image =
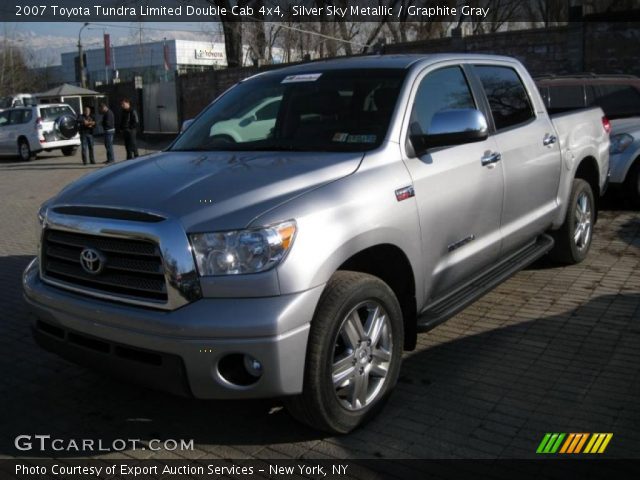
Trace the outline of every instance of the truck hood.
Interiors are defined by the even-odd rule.
[[[179,219],[187,232],[235,229],[247,226],[259,215],[310,190],[348,175],[356,171],[363,157],[363,153],[270,152],[162,152],[134,160],[122,162],[85,176],[66,187],[52,201],[49,205],[86,205],[151,211]]]

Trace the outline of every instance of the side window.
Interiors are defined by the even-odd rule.
[[[549,88],[547,87],[538,87],[539,91],[540,94],[546,107],[548,108],[550,107]]]
[[[549,87],[550,102],[549,103],[549,109],[552,113],[555,111],[563,111],[579,109],[585,107],[585,94],[584,87],[580,85],[574,85],[570,86],[562,85]]]
[[[585,85],[585,106],[592,106],[596,96],[595,91],[595,87],[591,85]]]
[[[534,114],[530,99],[522,82],[515,70],[509,67],[495,66],[476,66],[475,69],[484,87],[490,106],[495,125],[498,130],[510,127],[524,123],[533,118]]]
[[[11,111],[9,119],[9,123],[12,125],[28,123],[31,119],[32,113],[30,109],[17,109]]]
[[[461,67],[446,67],[430,73],[421,81],[417,91],[411,116],[411,128],[414,133],[418,128],[423,135],[429,133],[432,119],[435,113],[443,110],[476,108],[470,89]]]
[[[10,111],[2,111],[4,112],[0,112],[0,127],[5,126],[9,124],[9,115]]]

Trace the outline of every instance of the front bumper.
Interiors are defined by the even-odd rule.
[[[627,174],[631,167],[637,157],[638,152],[632,148],[628,148],[624,152],[610,155],[610,184],[622,184],[625,182]]]
[[[300,293],[271,297],[232,299],[202,299],[172,311],[161,311],[104,301],[59,289],[42,282],[38,272],[38,263],[33,261],[22,276],[25,297],[33,313],[34,336],[43,347],[80,364],[85,364],[145,386],[201,398],[263,398],[297,394],[302,391],[305,358],[310,322],[323,286]],[[244,386],[228,382],[220,372],[219,362],[230,354],[249,355],[262,363],[262,375],[254,384]]]

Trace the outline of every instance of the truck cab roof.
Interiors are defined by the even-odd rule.
[[[510,57],[494,55],[478,54],[440,53],[442,54],[401,54],[379,55],[365,55],[359,56],[316,60],[301,64],[260,73],[248,78],[254,78],[258,76],[277,74],[293,74],[331,70],[362,69],[409,69],[415,66],[425,66],[435,63],[454,60],[465,61],[497,61],[514,63],[514,59]]]

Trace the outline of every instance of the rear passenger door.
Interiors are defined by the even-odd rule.
[[[404,160],[412,178],[419,214],[424,262],[425,294],[428,301],[438,297],[452,287],[470,280],[472,276],[496,261],[500,252],[500,224],[503,196],[503,174],[500,162],[483,165],[483,157],[488,157],[496,150],[496,144],[490,136],[484,141],[430,149],[418,157],[407,155]],[[429,71],[418,78],[414,93],[408,127],[413,134],[428,134],[435,113],[446,110],[479,108],[463,69],[456,64]]]
[[[508,65],[475,65],[474,71],[483,87],[490,108],[495,130],[494,138],[501,156],[504,175],[504,201],[501,224],[503,240],[502,253],[507,254],[523,246],[550,226],[557,203],[557,195],[562,164],[559,143],[549,117],[543,105],[535,105],[523,79],[527,74],[518,72],[519,67]],[[532,83],[528,87],[532,89],[537,88]]]

